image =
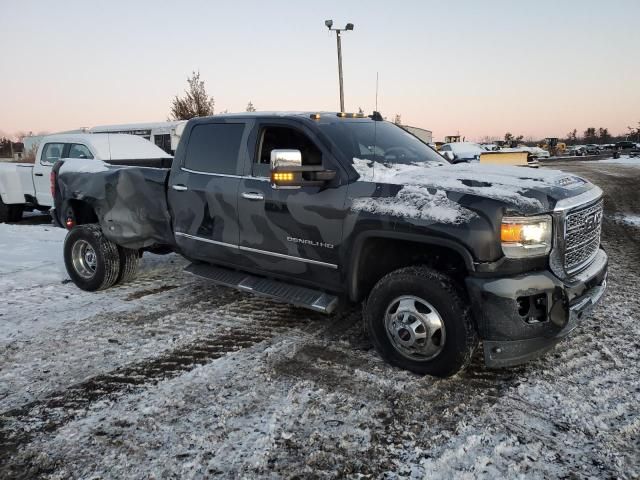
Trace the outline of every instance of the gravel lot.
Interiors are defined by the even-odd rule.
[[[487,370],[478,356],[469,370],[446,381],[417,376],[383,364],[364,337],[358,309],[331,318],[217,287],[183,273],[184,260],[177,256],[145,256],[142,272],[134,283],[95,294],[80,291],[68,279],[61,261],[64,231],[40,224],[35,216],[17,225],[0,226],[0,478],[205,478],[210,477],[337,478],[436,478],[515,477],[538,478],[640,478],[640,289],[640,159],[639,166],[600,162],[558,162],[559,167],[588,178],[605,190],[604,245],[610,256],[609,288],[604,301],[573,335],[544,358],[515,369]]]

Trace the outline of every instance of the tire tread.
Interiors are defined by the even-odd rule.
[[[429,374],[442,377],[450,376],[467,367],[471,362],[475,348],[478,344],[478,336],[472,318],[470,304],[462,288],[457,285],[455,281],[445,274],[423,265],[417,265],[398,269],[388,274],[378,281],[371,291],[364,305],[364,316],[368,334],[379,352],[386,357],[373,337],[372,324],[375,320],[372,316],[371,306],[386,289],[391,284],[398,280],[408,280],[413,281],[421,279],[438,284],[443,293],[447,295],[447,300],[451,305],[453,310],[460,312],[460,317],[463,336],[462,346],[455,359],[451,364],[438,367],[429,366],[428,364],[437,361],[425,362],[422,366],[412,365],[410,361],[398,362],[390,358],[385,358],[392,363],[420,374]]]

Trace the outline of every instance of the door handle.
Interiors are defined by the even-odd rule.
[[[189,189],[186,186],[178,184],[179,185],[173,185],[172,188],[177,191],[185,191]]]
[[[43,173],[36,173],[33,175],[41,177],[43,176]]]
[[[258,192],[245,192],[241,193],[242,197],[248,200],[255,201],[260,201],[264,200],[264,196],[262,193]]]

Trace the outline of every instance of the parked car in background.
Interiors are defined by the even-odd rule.
[[[620,151],[629,150],[636,148],[637,148],[636,143],[635,143],[631,141],[620,141],[615,144],[615,149]]]
[[[48,211],[53,204],[51,191],[50,176],[52,165],[60,159],[84,159],[88,162],[98,160],[118,165],[161,167],[170,167],[173,157],[143,138],[134,135],[114,134],[61,134],[45,136],[40,143],[34,164],[26,163],[0,163],[0,223],[20,220],[24,211]]]
[[[584,146],[585,150],[586,155],[595,155],[599,153],[600,149],[598,145],[596,144],[588,144]]]
[[[573,145],[575,146],[571,146],[566,150],[566,154],[570,156],[581,156],[585,155],[586,151],[584,146],[582,145]]]
[[[480,145],[486,150],[489,151],[499,151],[500,149],[501,148],[497,145],[492,143],[485,143],[483,144]]]
[[[458,163],[474,161],[479,161],[481,154],[487,151],[487,150],[477,143],[467,142],[455,142],[451,143],[446,143],[440,147],[439,152],[448,160],[453,163]]]

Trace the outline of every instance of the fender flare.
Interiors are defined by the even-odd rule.
[[[416,234],[388,231],[369,231],[361,233],[354,241],[351,252],[347,277],[348,296],[353,301],[359,298],[357,268],[360,262],[363,246],[367,240],[378,238],[407,241],[449,248],[459,254],[463,260],[468,271],[472,272],[476,270],[474,260],[470,251],[464,246],[454,240],[430,235]]]

